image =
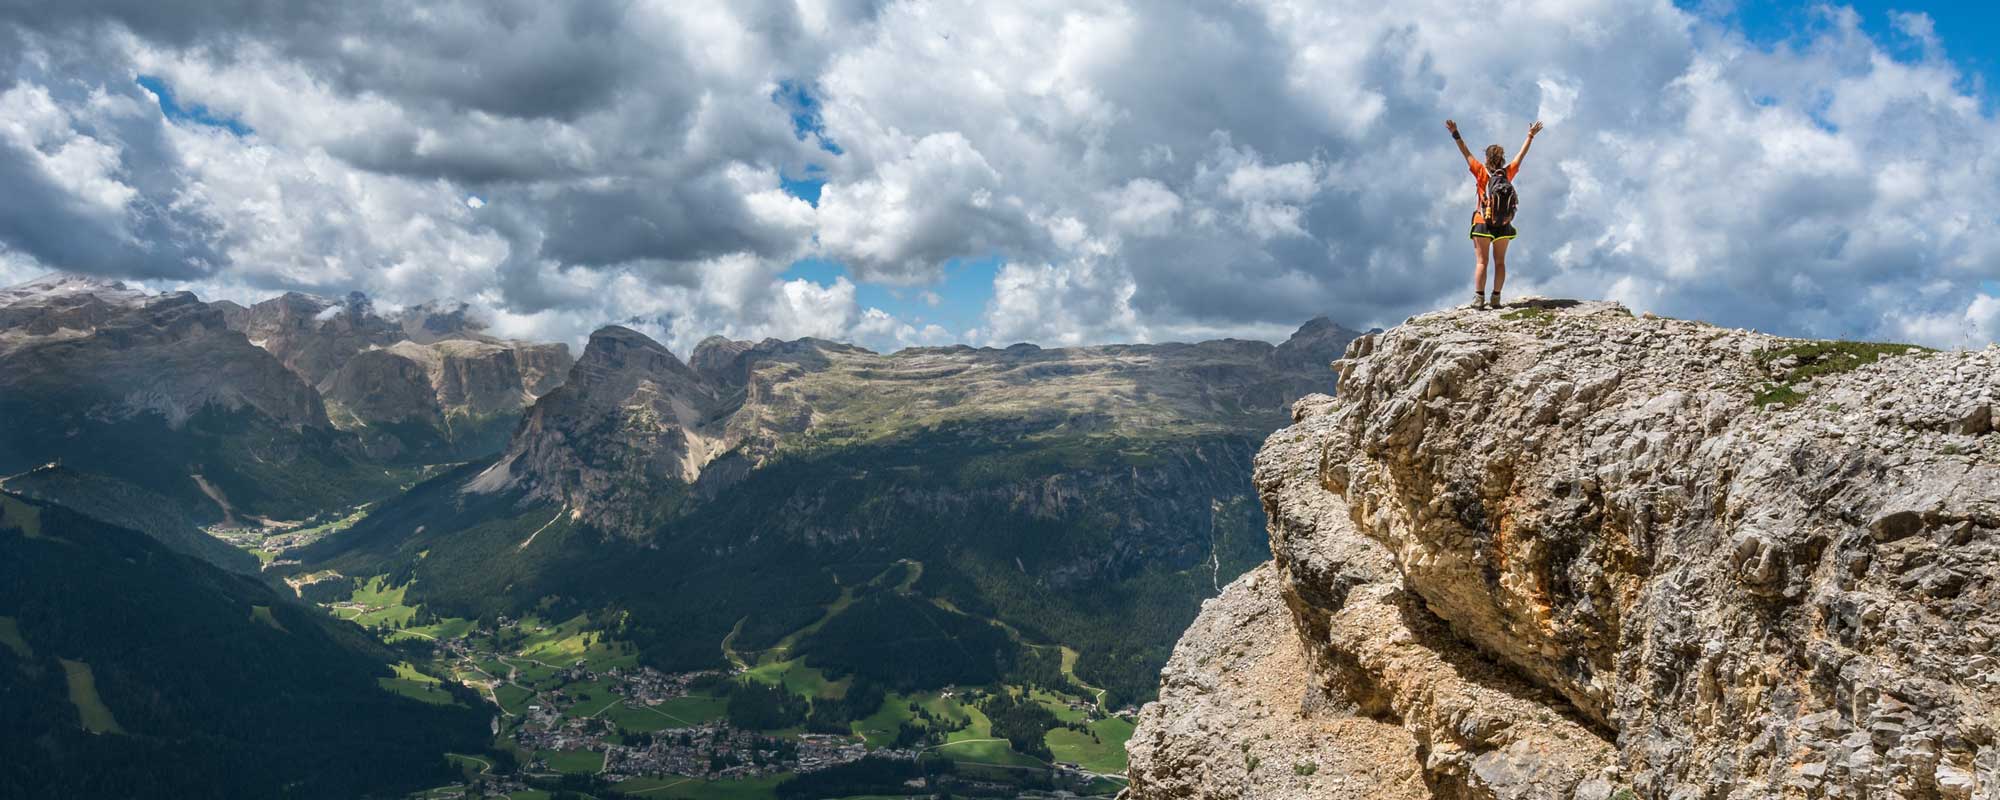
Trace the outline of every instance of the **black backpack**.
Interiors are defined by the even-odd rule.
[[[1510,224],[1518,208],[1518,196],[1507,175],[1508,170],[1504,166],[1498,170],[1488,169],[1488,180],[1486,190],[1487,221],[1494,224]]]

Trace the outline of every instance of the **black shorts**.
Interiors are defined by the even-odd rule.
[[[1469,238],[1482,238],[1496,240],[1510,240],[1516,238],[1517,232],[1514,226],[1510,223],[1504,223],[1496,224],[1484,222],[1476,222],[1472,225]]]

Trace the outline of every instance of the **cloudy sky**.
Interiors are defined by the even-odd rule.
[[[0,284],[63,269],[249,301],[290,289],[332,295],[359,289],[386,306],[452,298],[480,307],[503,334],[574,341],[606,321],[641,326],[683,352],[702,336],[828,336],[869,344],[1154,341],[1232,336],[1278,339],[1315,314],[1363,329],[1468,297],[1472,190],[1441,121],[1456,117],[1472,142],[1517,148],[1531,120],[1548,123],[1517,183],[1524,198],[1507,293],[1618,298],[1636,309],[1785,333],[1980,346],[2000,338],[2000,126],[1991,97],[1993,27],[1974,8],[1649,0],[1400,0],[873,2],[869,0],[325,2],[96,0],[0,0]]]

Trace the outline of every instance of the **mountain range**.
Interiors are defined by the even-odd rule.
[[[509,342],[482,335],[458,313],[415,308],[390,317],[378,316],[358,297],[339,304],[290,294],[249,307],[203,302],[188,292],[146,294],[119,283],[57,276],[0,291],[0,421],[0,474],[18,473],[58,460],[79,471],[118,479],[156,492],[198,522],[294,520],[391,494],[421,472],[420,466],[497,450],[528,403],[559,380],[569,361],[565,346]]]
[[[273,590],[288,614],[388,586],[428,620],[580,619],[593,635],[630,644],[640,665],[678,672],[780,662],[904,692],[1015,681],[1062,672],[1106,707],[1150,698],[1160,664],[1205,597],[1269,555],[1248,463],[1264,436],[1286,423],[1292,400],[1330,387],[1329,364],[1357,334],[1319,318],[1280,345],[1241,340],[1068,348],[913,348],[886,354],[827,340],[702,341],[685,359],[631,327],[603,327],[572,362],[567,346],[494,338],[464,306],[429,305],[380,312],[362,295],[333,299],[290,293],[248,306],[67,275],[0,290],[0,475],[0,488],[58,518],[176,552],[138,565],[156,580],[215,566]],[[364,645],[342,648],[381,663]]]
[[[460,467],[383,505],[350,530],[302,551],[303,563],[354,577],[388,573],[442,613],[471,617],[514,611],[552,597],[569,608],[625,617],[627,635],[661,666],[691,669],[722,664],[724,637],[745,651],[766,647],[819,614],[854,574],[871,575],[902,559],[925,563],[915,602],[937,601],[1083,650],[1078,670],[1127,697],[1145,697],[1168,644],[1202,597],[1263,556],[1256,532],[1257,508],[1242,468],[1262,436],[1283,423],[1289,401],[1324,385],[1324,365],[1355,334],[1317,320],[1283,345],[1243,341],[1066,348],[911,348],[887,355],[825,340],[703,341],[686,361],[634,330],[613,325],[595,333],[563,383],[531,405],[504,452]]]

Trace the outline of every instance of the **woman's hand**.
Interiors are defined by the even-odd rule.
[[[1449,131],[1456,135],[1458,131],[1455,121],[1450,119],[1446,119],[1445,124]]]
[[[1536,121],[1529,127],[1528,136],[1531,138],[1538,134],[1542,130],[1544,126],[1542,122]]]

